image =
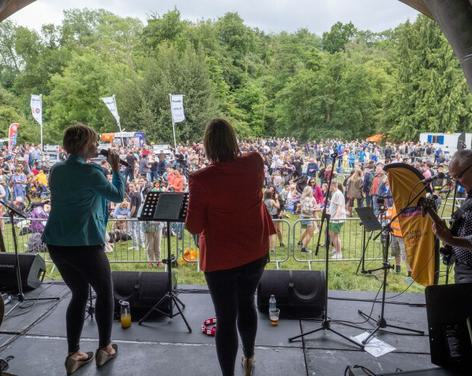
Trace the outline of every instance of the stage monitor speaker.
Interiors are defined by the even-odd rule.
[[[120,310],[119,300],[124,300],[129,302],[133,321],[136,321],[143,317],[153,305],[157,303],[168,291],[168,274],[165,272],[113,271],[112,275],[114,294],[115,314],[115,318],[119,320]],[[168,303],[168,298],[164,302],[157,307],[162,311],[167,312],[169,308]],[[177,286],[175,274],[173,272],[172,285],[174,290]],[[158,316],[158,312],[153,312],[153,316]]]
[[[46,265],[44,259],[38,254],[19,254],[20,271],[23,291],[30,291],[40,286],[46,270]],[[18,292],[18,288],[16,274],[16,258],[14,253],[0,253],[0,290],[14,292]]]
[[[326,282],[325,273],[320,271],[302,271],[280,270],[265,270],[258,287],[257,292],[257,305],[260,312],[264,313],[268,313],[269,298],[272,293],[275,296],[278,308],[280,308],[280,316],[287,318],[311,318],[320,317],[324,310],[325,302],[325,284]]]
[[[430,344],[431,362],[435,364],[446,368],[464,370],[462,369],[472,370],[472,283],[465,284],[439,285],[428,286],[425,291]]]

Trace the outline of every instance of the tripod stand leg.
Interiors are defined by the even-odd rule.
[[[364,348],[363,344],[360,344],[357,342],[335,330],[331,328],[330,323],[329,321],[323,321],[321,327],[303,334],[293,337],[289,338],[289,342],[294,342],[295,340],[317,332],[327,330],[341,337],[346,340],[363,350]]]
[[[186,306],[185,305],[174,293],[173,296],[173,297],[175,301],[176,307],[178,302],[181,306],[181,309],[185,309]]]
[[[339,332],[338,332],[331,328],[328,328],[328,330],[343,338],[353,344],[360,348],[362,351],[364,348],[363,344],[359,344],[359,343],[344,335]]]
[[[314,333],[318,332],[322,330],[325,330],[325,328],[321,327],[316,329],[315,329],[306,333],[303,333],[299,335],[292,337],[288,338],[289,342],[293,342],[298,339]]]
[[[389,324],[385,325],[388,327],[389,327],[402,330],[413,332],[413,333],[417,333],[419,335],[424,335],[424,331],[413,329],[403,327]]]
[[[379,326],[377,326],[362,342],[363,345],[366,345],[375,334],[379,331],[381,327]]]
[[[172,299],[179,313],[172,316],[180,315],[182,318],[190,334],[191,332],[192,334],[192,330],[188,322],[187,321],[185,316],[182,311],[177,302],[178,301],[181,303],[179,299],[174,295],[172,294],[171,300]]]
[[[159,299],[159,301],[154,304],[142,318],[138,321],[138,325],[140,325],[149,317],[152,312],[156,311],[162,313],[163,313],[167,316],[173,312],[165,313],[157,307],[167,298],[171,298],[169,297],[169,293],[167,293]]]

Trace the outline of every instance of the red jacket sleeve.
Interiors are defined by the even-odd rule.
[[[197,234],[201,233],[204,227],[206,220],[206,204],[204,199],[205,195],[203,191],[198,183],[194,177],[190,176],[189,181],[189,201],[185,225],[188,231],[193,234]]]

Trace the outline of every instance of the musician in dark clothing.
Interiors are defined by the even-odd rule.
[[[457,232],[453,233],[448,228],[444,221],[434,224],[433,229],[439,239],[440,239],[446,244],[452,246],[452,254],[455,265],[455,283],[472,283],[472,181],[472,149],[463,149],[454,154],[449,164],[449,174],[455,181],[463,186],[468,194],[467,198],[455,216],[459,222],[453,226],[457,228]]]

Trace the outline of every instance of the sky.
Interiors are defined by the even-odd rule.
[[[329,30],[332,25],[338,21],[346,23],[350,21],[360,30],[382,31],[394,27],[408,19],[414,20],[419,13],[398,0],[131,0],[74,0],[37,0],[9,18],[21,25],[40,30],[41,25],[48,23],[61,24],[64,10],[74,8],[105,9],[123,17],[127,16],[139,18],[144,22],[151,15],[161,15],[175,8],[179,10],[183,19],[194,21],[205,19],[216,19],[228,12],[238,12],[246,24],[251,27],[256,27],[268,33],[284,31],[293,32],[302,28],[306,28],[319,35]]]

